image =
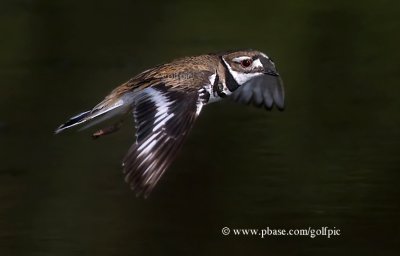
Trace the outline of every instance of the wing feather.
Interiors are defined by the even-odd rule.
[[[267,109],[271,109],[274,105],[280,110],[284,110],[284,90],[281,78],[267,75],[264,75],[257,78],[252,79],[247,83],[239,87],[232,95],[233,99],[241,103],[248,104],[252,103],[258,107],[262,107],[263,106]]]
[[[183,144],[198,114],[199,96],[197,91],[187,92],[178,91],[168,88],[162,84],[146,88],[135,102],[134,116],[137,129],[136,133],[137,137],[136,143],[132,145],[123,161],[125,180],[138,195],[143,195],[147,197],[159,180],[165,171],[172,163]]]

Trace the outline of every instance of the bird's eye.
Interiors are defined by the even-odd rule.
[[[245,59],[241,61],[241,66],[245,68],[249,67],[252,63],[253,62],[252,59]]]

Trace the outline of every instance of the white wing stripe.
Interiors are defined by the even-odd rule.
[[[146,91],[146,92],[151,98],[151,99],[155,104],[157,108],[157,112],[155,116],[155,117],[159,117],[158,116],[168,112],[169,110],[169,106],[174,102],[169,100],[168,97],[161,92],[153,88],[148,88]]]
[[[150,150],[146,150],[148,149],[147,146],[150,143],[154,140],[156,136],[158,136],[160,132],[159,132],[157,133],[156,133],[151,136],[141,145],[140,146],[138,149],[138,151],[142,151],[145,147],[146,148],[143,152],[147,152]]]
[[[160,122],[153,128],[153,132],[157,130],[164,125],[165,125],[166,122],[174,116],[174,113],[172,113],[168,115],[165,119]]]
[[[165,119],[165,118],[168,114],[167,112],[161,113],[163,112],[157,112],[157,114],[155,116],[158,118],[154,121],[154,125],[155,124],[159,122],[164,119]],[[159,115],[158,117],[156,116]]]

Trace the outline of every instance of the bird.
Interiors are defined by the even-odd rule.
[[[71,118],[55,130],[56,134],[76,126],[82,126],[83,129],[117,116],[118,120],[112,125],[99,130],[92,134],[93,138],[98,138],[118,130],[127,116],[133,116],[136,128],[136,140],[129,149],[122,161],[122,167],[125,180],[137,195],[147,198],[165,172],[175,159],[197,118],[205,105],[227,98],[231,98],[235,101],[246,104],[250,104],[270,110],[275,106],[279,110],[284,110],[284,92],[283,83],[274,61],[262,52],[250,49],[243,50],[233,50],[188,57],[182,57],[146,70],[140,73],[117,87],[92,109],[79,114]]]

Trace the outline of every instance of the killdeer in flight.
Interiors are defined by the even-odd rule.
[[[147,197],[176,156],[189,132],[204,106],[230,96],[235,100],[247,104],[252,103],[257,106],[270,109],[275,105],[278,109],[282,110],[284,106],[284,92],[280,77],[272,60],[264,53],[253,50],[240,50],[182,58],[144,71],[116,88],[101,102],[92,109],[73,117],[59,127],[54,133],[59,133],[72,127],[86,123],[86,127],[117,115],[121,117],[115,125],[100,130],[93,134],[94,138],[116,131],[121,124],[121,120],[128,114],[132,113],[136,126],[136,142],[131,146],[122,163],[126,181],[137,194]]]

